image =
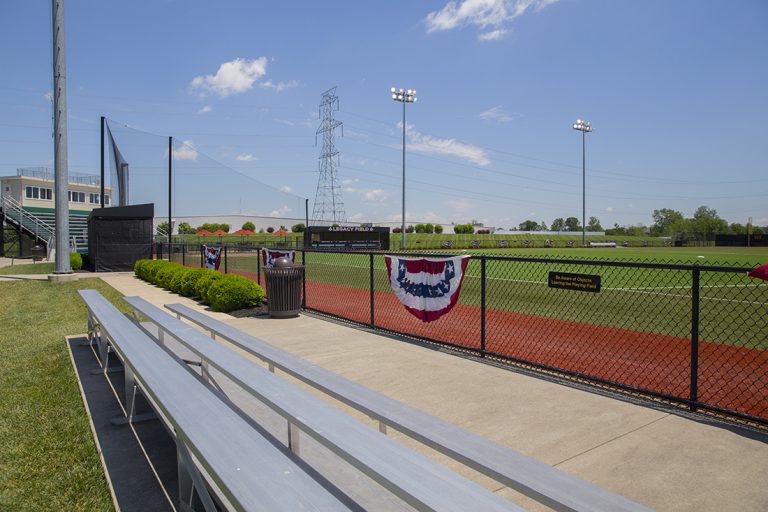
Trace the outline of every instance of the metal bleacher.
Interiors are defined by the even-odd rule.
[[[26,210],[15,200],[8,196],[2,196],[0,203],[0,212],[5,223],[24,233],[33,239],[35,244],[48,245],[49,241],[55,236],[55,213],[32,213]],[[86,252],[88,243],[87,224],[88,215],[76,214],[69,214],[69,239],[78,252]]]

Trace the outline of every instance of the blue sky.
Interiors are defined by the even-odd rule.
[[[66,1],[70,172],[99,172],[99,116],[184,142],[216,161],[271,186],[314,201],[320,146],[314,146],[320,93],[336,85],[345,137],[335,140],[342,157],[339,172],[347,218],[358,221],[399,221],[401,205],[401,105],[390,100],[390,86],[418,89],[418,102],[407,106],[407,221],[466,222],[474,219],[507,229],[529,218],[549,224],[557,217],[581,216],[581,134],[570,127],[578,117],[591,121],[596,131],[587,135],[587,216],[597,216],[604,225],[650,223],[653,209],[674,208],[690,216],[698,205],[709,205],[730,222],[768,224],[768,29],[768,5],[765,1],[493,0],[392,2],[110,1]],[[52,164],[51,107],[46,95],[51,89],[50,2],[46,0],[4,0],[0,5],[0,175],[14,174],[16,167]],[[216,211],[264,211],[256,195],[243,195],[230,203],[221,199]],[[286,202],[284,214],[303,218],[299,201]],[[204,196],[204,186],[189,193]]]

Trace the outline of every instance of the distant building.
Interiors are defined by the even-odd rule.
[[[48,214],[55,213],[54,200],[55,195],[54,176],[54,170],[46,167],[34,167],[30,168],[18,168],[16,176],[6,176],[0,177],[0,191],[3,196],[11,198],[21,205],[23,209],[33,214]],[[70,173],[68,179],[68,191],[69,213],[76,215],[87,215],[95,208],[100,208],[100,202],[101,185],[99,176]],[[110,188],[105,186],[105,206],[111,206]]]

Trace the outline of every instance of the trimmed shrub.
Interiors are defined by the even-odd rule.
[[[232,275],[227,275],[224,278],[214,281],[209,288],[207,294],[211,306],[215,311],[226,312],[247,307],[251,307],[260,304],[264,298],[264,292],[262,288],[252,281],[240,276]]]
[[[78,270],[82,269],[83,263],[82,257],[79,253],[75,252],[70,254],[70,266],[72,270]]]
[[[192,297],[196,296],[196,288],[198,280],[210,270],[200,268],[202,269],[191,269],[183,275],[181,282],[181,295],[188,297]]]
[[[166,261],[140,260],[134,264],[134,273],[140,278],[176,293],[186,296],[197,296],[205,303],[210,305],[215,311],[227,312],[242,308],[255,306],[263,302],[265,294],[263,288],[247,278],[235,275],[222,274],[213,270],[188,268],[178,264]]]
[[[208,293],[209,289],[214,282],[223,278],[225,275],[212,270],[207,270],[209,271],[198,279],[195,290],[198,297],[205,303],[210,304],[210,301],[208,297]]]

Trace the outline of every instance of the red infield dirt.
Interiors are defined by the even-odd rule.
[[[488,352],[548,366],[676,397],[688,397],[690,390],[691,341],[686,338],[521,314],[488,308],[486,312],[486,348]],[[700,341],[699,347],[698,400],[703,403],[768,419],[768,351]],[[431,323],[424,323],[409,314],[392,292],[374,292],[374,323],[378,327],[480,350],[480,307],[458,304],[446,315]],[[364,323],[370,323],[370,290],[307,281],[306,286],[306,307]],[[255,280],[256,273],[235,271],[239,274]]]

